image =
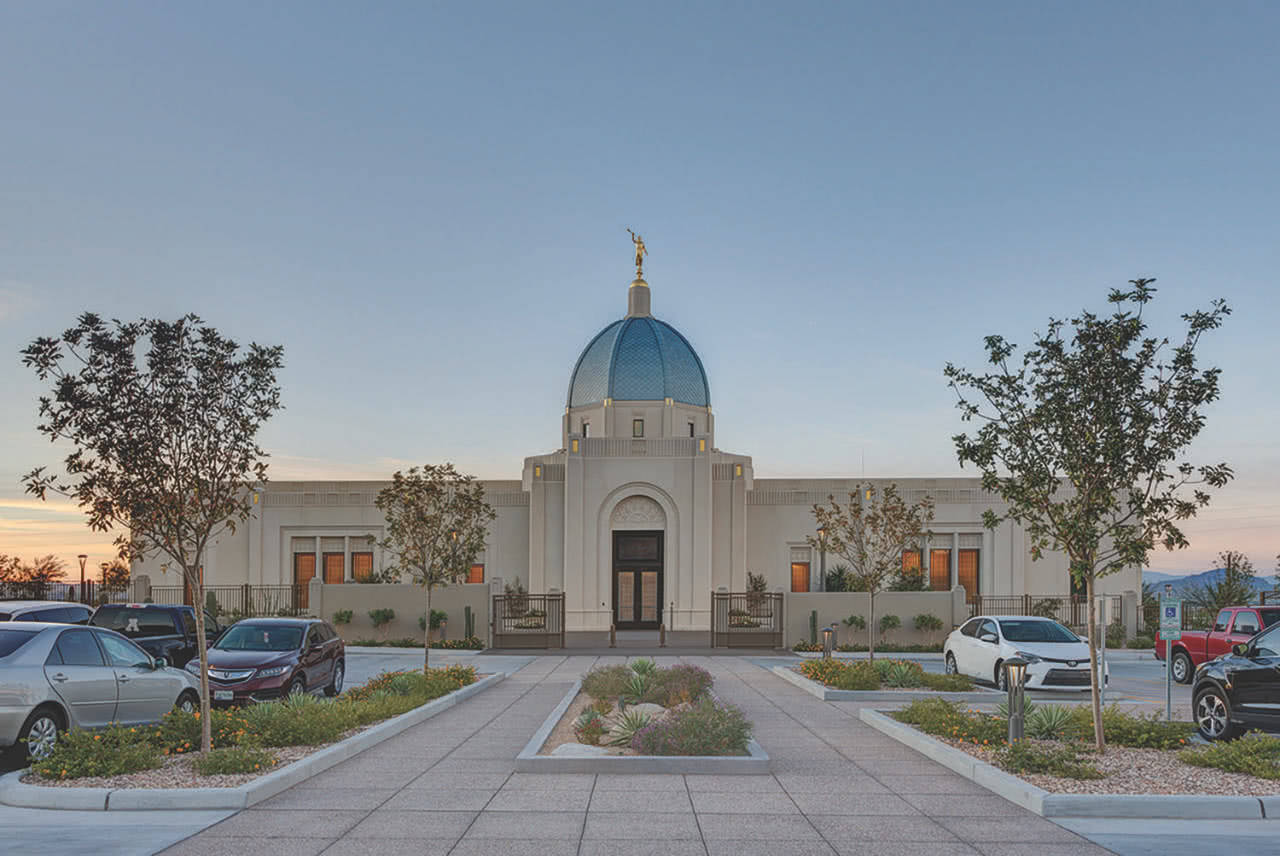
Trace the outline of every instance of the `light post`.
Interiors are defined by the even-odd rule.
[[[1172,679],[1171,675],[1172,653],[1172,639],[1165,639],[1166,686],[1166,721],[1171,721],[1172,699]],[[1173,587],[1172,583],[1165,583],[1164,588],[1165,598],[1160,605],[1161,611],[1165,610],[1165,602],[1172,600]]]
[[[82,553],[77,556],[80,568],[80,582],[79,595],[81,603],[87,603],[85,591],[85,569],[88,556]]]
[[[826,531],[825,526],[819,525],[816,530],[819,539],[820,551],[820,564],[817,590],[821,592],[825,591],[825,537]]]
[[[835,630],[834,626],[827,626],[822,628],[822,639],[823,659],[831,659],[834,646]]]
[[[98,599],[100,603],[106,591],[106,576],[110,565],[107,561],[100,564],[101,574],[101,578]]]
[[[1006,682],[1008,689],[1008,742],[1011,744],[1023,739],[1025,722],[1024,687],[1027,665],[1027,661],[1019,657],[1015,656],[1004,661],[1003,667],[1006,671]]]

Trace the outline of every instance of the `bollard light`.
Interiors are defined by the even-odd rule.
[[[834,647],[835,631],[834,626],[827,626],[822,629],[822,637],[823,659],[831,659]]]
[[[1025,722],[1024,685],[1028,663],[1022,658],[1015,656],[1004,661],[1003,667],[1006,671],[1006,683],[1008,691],[1008,740],[1011,744],[1023,739]]]

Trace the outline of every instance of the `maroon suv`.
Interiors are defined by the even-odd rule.
[[[335,696],[341,692],[344,675],[344,645],[338,634],[328,623],[317,619],[264,618],[243,620],[229,627],[208,650],[211,700],[218,705],[244,704],[275,699],[294,693],[311,693],[322,689],[326,695]],[[198,675],[198,659],[192,659],[185,668]]]

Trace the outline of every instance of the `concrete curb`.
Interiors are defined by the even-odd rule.
[[[980,703],[997,702],[1007,695],[998,691],[981,689],[969,692],[941,692],[897,690],[858,691],[834,689],[800,675],[788,666],[777,665],[772,667],[771,671],[788,682],[825,701],[857,701],[874,702],[897,701],[913,701],[936,697],[949,701],[969,703]]]
[[[345,646],[344,651],[348,653],[359,654],[402,654],[414,652],[421,655],[424,649],[420,647],[405,647],[383,646],[372,647],[366,646]],[[450,649],[432,648],[432,654],[447,654],[455,656],[473,656],[483,652],[479,650],[469,649]]]
[[[141,810],[243,809],[258,803],[318,774],[355,755],[437,715],[506,678],[505,672],[484,677],[475,683],[379,724],[243,785],[232,788],[182,788],[160,789],[132,788],[60,788],[26,784],[20,781],[26,770],[19,770],[0,777],[0,804],[17,807],[54,809]]]
[[[998,795],[1043,817],[1052,818],[1199,819],[1261,819],[1280,816],[1280,797],[1259,797],[1200,795],[1124,794],[1056,794],[1048,792],[875,710],[864,708],[858,712],[863,722]]]
[[[579,678],[518,755],[516,761],[516,772],[553,773],[613,773],[628,774],[651,773],[738,775],[767,774],[770,770],[770,758],[753,738],[748,745],[749,755],[725,757],[713,756],[620,756],[577,758],[539,755],[538,753],[580,690],[582,682]]]
[[[1106,654],[1107,661],[1124,661],[1128,662],[1149,660],[1156,661],[1154,654],[1150,649],[1109,649]],[[877,652],[878,655],[888,658],[918,661],[943,661],[943,653],[929,652],[903,652],[899,653],[889,652]],[[833,652],[832,657],[849,660],[867,659],[868,652]],[[823,656],[821,652],[792,652],[793,655],[805,659],[815,659]]]

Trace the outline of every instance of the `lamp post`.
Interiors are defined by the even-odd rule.
[[[77,556],[80,568],[80,582],[79,595],[81,603],[87,603],[85,591],[85,569],[88,556],[82,553]]]
[[[101,577],[98,599],[101,600],[106,591],[106,578],[107,572],[111,563],[105,562],[100,563]]]
[[[1027,661],[1019,657],[1015,656],[1004,661],[1003,667],[1006,671],[1006,682],[1008,689],[1008,740],[1010,744],[1023,739],[1025,722],[1024,687],[1027,665]]]
[[[834,645],[835,631],[834,626],[827,626],[822,629],[822,637],[823,659],[831,659]]]
[[[825,591],[825,538],[826,530],[824,526],[819,525],[816,531],[819,539],[820,549],[820,560],[818,590],[820,592]]]

